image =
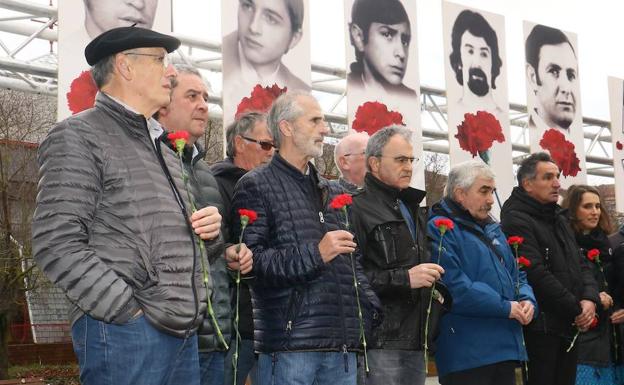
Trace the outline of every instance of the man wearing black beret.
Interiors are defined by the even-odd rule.
[[[215,207],[208,207],[190,214],[179,164],[175,153],[155,139],[163,132],[151,115],[170,102],[170,80],[177,75],[166,55],[179,47],[180,41],[176,38],[138,27],[121,27],[104,32],[85,48],[85,56],[99,91],[94,107],[60,122],[50,131],[39,150],[40,179],[36,210],[33,219],[33,251],[35,260],[51,281],[63,289],[73,305],[71,315],[73,344],[80,366],[81,384],[151,385],[182,384],[199,385],[199,374],[196,332],[204,311],[206,290],[201,286],[199,256],[193,233],[214,244],[223,242],[220,232],[221,218]]]

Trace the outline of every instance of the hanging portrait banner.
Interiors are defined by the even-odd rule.
[[[59,20],[58,37],[58,105],[57,119],[60,120],[93,106],[96,88],[89,71],[90,68],[84,57],[84,49],[88,43],[103,32],[118,27],[135,25],[140,27],[153,29],[162,33],[171,33],[171,2],[167,0],[145,0],[138,3],[121,0],[63,0],[58,3],[58,16]]]
[[[402,123],[413,132],[412,143],[415,158],[420,158],[413,163],[411,186],[424,190],[424,161],[420,115],[419,80],[418,76],[417,15],[415,0],[345,0],[345,19],[347,75],[347,113],[349,126],[357,131],[367,131],[371,136],[379,127],[369,129],[359,124],[363,117],[371,114],[371,118],[380,113],[390,117],[388,123],[396,123],[400,119],[392,119],[393,113],[401,115]]]
[[[608,81],[609,96],[610,106],[611,130],[613,162],[616,205],[616,211],[620,212],[624,212],[624,120],[624,80],[609,76]]]
[[[528,126],[531,152],[547,151],[560,168],[561,174],[560,180],[562,187],[567,189],[570,185],[586,183],[584,136],[582,124],[577,38],[576,34],[539,24],[524,21],[525,70],[527,99],[527,110],[529,114]]]

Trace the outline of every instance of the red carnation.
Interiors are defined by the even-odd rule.
[[[598,261],[599,263],[599,257],[600,253],[599,249],[593,248],[595,249],[592,249],[588,250],[587,254],[587,258],[592,262]]]
[[[249,224],[251,224],[256,220],[258,216],[256,212],[252,210],[246,209],[239,209],[238,212],[240,216],[241,221],[241,225],[242,223],[244,227]]]
[[[341,209],[345,206],[349,206],[351,205],[353,201],[352,199],[352,195],[348,194],[339,194],[331,201],[330,206],[331,208],[336,209]]]
[[[507,243],[512,246],[516,246],[520,245],[524,242],[524,238],[520,236],[511,236],[507,239]]]
[[[564,176],[576,176],[580,170],[580,161],[575,151],[575,147],[573,143],[565,139],[564,134],[555,129],[550,129],[545,132],[540,141],[539,144],[542,148],[550,152],[550,154]]]
[[[624,147],[624,146],[620,141],[616,141],[616,147],[618,150],[622,150]]]
[[[525,267],[526,268],[527,268],[531,266],[531,262],[524,256],[520,256],[517,260],[517,261],[519,268]]]
[[[592,329],[598,326],[598,317],[596,316],[595,315],[589,327],[589,329]]]
[[[71,82],[70,90],[66,95],[68,107],[72,114],[76,114],[80,112],[93,107],[94,106],[96,94],[98,90],[96,85],[91,75],[90,71],[83,71],[80,75]]]
[[[439,218],[435,220],[434,219],[434,224],[438,229],[442,235],[448,230],[452,230],[454,227],[454,222],[451,220],[447,218]]]
[[[478,110],[476,114],[466,113],[464,116],[464,121],[457,127],[458,132],[454,137],[458,139],[460,146],[463,150],[468,151],[474,157],[489,150],[492,146],[494,141],[503,143],[505,139],[500,123],[495,116],[488,112]]]
[[[244,97],[239,104],[235,115],[235,119],[238,120],[242,114],[249,112],[259,112],[264,113],[268,112],[276,98],[287,91],[287,87],[281,88],[275,84],[270,87],[263,87],[258,83],[253,89],[249,97]]]
[[[186,131],[176,131],[167,134],[167,137],[177,151],[178,153],[182,153],[183,150],[189,139],[189,133]]]
[[[366,102],[359,106],[356,112],[352,127],[356,132],[365,132],[372,136],[374,133],[383,128],[392,125],[404,125],[403,121],[403,117],[399,112],[389,111],[385,104],[377,102]]]

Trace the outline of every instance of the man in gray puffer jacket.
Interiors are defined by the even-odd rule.
[[[181,170],[173,151],[154,140],[162,131],[151,115],[170,102],[170,79],[176,76],[176,71],[168,62],[167,54],[180,47],[179,39],[136,27],[122,27],[105,32],[90,43],[84,51],[98,89],[95,107],[58,123],[41,144],[39,155],[40,177],[37,205],[33,220],[33,251],[36,262],[52,282],[63,289],[74,306],[71,313],[73,343],[80,367],[81,384],[160,384],[199,384],[196,331],[205,310],[205,292],[201,285],[200,266],[193,231],[208,242],[210,248],[222,248],[222,240],[219,231],[221,218],[216,208],[208,207],[191,214],[184,194]]]
[[[203,160],[205,152],[197,141],[205,135],[205,130],[208,123],[208,95],[206,83],[198,70],[188,65],[174,65],[178,75],[172,80],[171,103],[159,110],[157,118],[165,130],[171,132],[184,131],[189,133],[189,139],[182,156],[183,164],[189,179],[189,184],[196,203],[199,207],[216,206],[223,217],[229,214],[224,211],[224,203],[216,180],[210,171],[207,163]],[[252,267],[252,253],[244,244],[240,245],[230,245],[226,248],[224,257],[224,248],[214,249],[207,256],[213,288],[211,302],[214,318],[209,314],[204,314],[203,321],[198,331],[200,379],[202,385],[224,385],[225,365],[233,365],[224,359],[230,343],[232,318],[231,313],[229,286],[230,279],[226,267],[226,257],[231,269],[235,270],[242,266],[242,273],[248,273]],[[223,238],[228,240],[226,226],[222,226]],[[163,138],[168,145],[175,147],[173,143],[166,139],[166,133]]]

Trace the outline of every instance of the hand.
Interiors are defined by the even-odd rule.
[[[431,287],[436,280],[440,279],[441,275],[444,273],[444,269],[439,265],[432,263],[423,263],[413,267],[408,270],[409,279],[411,288]]]
[[[509,319],[514,319],[518,321],[521,325],[525,325],[525,314],[523,310],[522,306],[519,302],[515,301],[510,301],[511,306],[509,315]]]
[[[587,330],[591,324],[595,315],[595,305],[592,301],[586,300],[581,300],[580,304],[582,311],[580,314],[575,317],[575,323],[578,328],[582,330]]]
[[[605,310],[611,308],[609,307],[613,306],[613,300],[611,296],[608,293],[604,292],[600,292],[599,294],[601,303],[603,307]]]
[[[525,300],[520,302],[520,305],[525,316],[525,322],[523,323],[521,322],[522,325],[526,325],[530,323],[532,321],[534,314],[534,310],[535,310],[534,306],[532,302],[527,300]]]
[[[353,236],[350,232],[343,230],[334,230],[326,233],[321,240],[319,244],[319,249],[323,262],[328,263],[334,259],[337,255],[345,253],[351,253],[355,251],[356,244],[353,240]]]
[[[213,206],[208,206],[195,212],[191,216],[191,224],[196,234],[197,234],[204,240],[211,240],[218,237],[220,230],[222,217],[219,213],[217,208]]]
[[[253,266],[253,254],[251,250],[247,247],[245,243],[240,243],[240,250],[237,252],[239,245],[233,245],[229,247],[225,250],[225,256],[228,266],[232,270],[239,270],[243,274],[247,274],[252,270]]]
[[[624,323],[624,309],[621,309],[614,312],[613,313],[610,318],[612,323],[617,324]]]

